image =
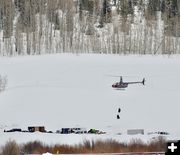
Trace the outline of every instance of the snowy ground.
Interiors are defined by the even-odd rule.
[[[99,138],[103,139],[108,138],[113,138],[124,141],[129,140],[134,137],[125,135],[126,129],[145,129],[146,132],[166,131],[172,134],[168,138],[180,139],[180,124],[176,122],[180,116],[180,100],[179,96],[180,90],[180,56],[174,56],[170,57],[166,56],[138,56],[98,55],[91,55],[87,54],[83,55],[59,54],[53,55],[33,56],[11,57],[0,57],[0,74],[8,76],[8,87],[5,91],[0,93],[0,145],[5,143],[8,139],[16,139],[19,143],[37,139],[51,143],[65,143],[72,144],[80,142],[84,139]],[[63,127],[77,127],[96,128],[107,132],[109,134],[103,135],[67,135],[47,134],[9,133],[3,133],[3,129],[10,129],[19,127],[24,129],[33,125],[41,125],[46,126],[46,129],[55,131]],[[119,78],[110,76],[111,75],[122,75],[124,81],[137,81],[142,80],[144,76],[146,80],[145,86],[141,85],[131,85],[125,90],[115,90],[110,86],[115,82],[119,81]],[[118,121],[116,118],[118,108],[121,108],[120,118]],[[144,135],[144,139],[152,138],[152,136]],[[122,135],[117,135],[117,133],[122,133]]]

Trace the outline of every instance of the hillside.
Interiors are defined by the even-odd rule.
[[[118,141],[128,142],[139,138],[143,141],[148,142],[153,140],[160,135],[168,139],[180,139],[180,126],[176,120],[180,116],[179,111],[180,73],[179,69],[180,63],[180,4],[178,0],[0,0],[0,147],[11,139],[15,139],[18,143],[22,143],[35,140],[39,140],[49,144],[61,143],[64,144],[76,144],[81,142],[85,139],[114,139]],[[74,128],[97,129],[101,131],[101,135],[95,134],[72,134],[68,135],[56,134],[56,130],[60,130],[62,128]],[[122,89],[116,89],[112,88],[112,84],[119,82],[121,75],[124,82],[138,82],[138,84],[129,84],[128,88]],[[44,126],[49,133],[27,133],[27,126]],[[140,129],[146,132],[144,135],[137,135],[133,136],[127,135],[127,129]],[[3,132],[16,128],[21,128],[24,132],[17,133]],[[170,133],[166,135],[160,133]],[[125,86],[129,83],[123,83]]]
[[[12,56],[17,55],[36,55],[48,53],[97,53],[130,54],[177,54],[180,50],[180,3],[176,0],[127,0],[43,0],[39,1],[35,0],[0,0],[0,55],[8,55]]]
[[[15,136],[18,141],[26,141],[29,139],[23,137],[30,135],[22,134],[22,137],[18,134],[13,134],[3,133],[4,129],[18,128],[19,127],[27,130],[27,126],[41,125],[45,126],[47,130],[55,131],[64,127],[84,127],[88,129],[93,128],[99,129],[108,133],[104,138],[109,135],[113,138],[118,138],[118,133],[126,133],[126,129],[145,129],[145,132],[152,132],[163,131],[171,133],[171,137],[180,137],[180,125],[175,121],[179,116],[179,102],[180,74],[179,69],[180,61],[179,56],[165,57],[167,56],[140,56],[92,55],[90,54],[86,55],[57,54],[53,55],[15,57],[9,58],[6,57],[0,58],[0,74],[7,75],[8,83],[6,90],[0,93],[0,113],[1,137],[6,140]],[[124,81],[141,81],[143,77],[146,79],[145,86],[141,85],[130,85],[124,90],[117,90],[112,88],[111,85],[119,80],[119,77],[114,77],[110,75],[122,75]],[[120,120],[116,119],[117,111],[121,107]],[[122,135],[122,140],[131,139],[132,137]],[[67,139],[64,142],[71,143]],[[39,139],[45,138],[40,135]],[[38,139],[38,136],[33,137]],[[49,141],[44,139],[42,141]]]

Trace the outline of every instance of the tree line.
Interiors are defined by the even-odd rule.
[[[166,140],[162,137],[160,137],[156,139],[151,141],[152,142],[145,143],[139,139],[135,140],[130,141],[132,142],[127,143],[119,142],[115,140],[111,139],[103,140],[85,140],[81,143],[74,145],[57,144],[53,145],[48,145],[39,141],[30,142],[23,144],[19,145],[14,141],[9,141],[4,145],[0,151],[0,155],[9,155],[30,154],[43,154],[45,152],[50,152],[54,154],[75,154],[100,153],[110,153],[108,152],[117,153],[140,152],[145,155],[145,152],[157,152],[157,154],[166,150]]]
[[[22,55],[26,54],[30,55],[34,54],[53,53],[71,52],[72,53],[102,53],[125,54],[175,54],[180,52],[180,3],[176,0],[0,0],[0,55]]]

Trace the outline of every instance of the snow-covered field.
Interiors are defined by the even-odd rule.
[[[112,55],[84,54],[80,55],[64,54],[56,54],[54,55],[33,56],[11,57],[0,57],[0,75],[7,75],[8,81],[8,85],[5,91],[0,93],[0,146],[10,139],[15,139],[18,143],[26,142],[30,140],[39,140],[49,143],[62,143],[73,144],[81,142],[85,139],[100,139],[113,138],[117,140],[126,141],[136,137],[148,140],[155,135],[133,136],[126,136],[126,129],[145,129],[146,132],[166,131],[170,133],[168,139],[180,139],[180,124],[177,122],[180,117],[180,68],[180,56],[134,56],[130,55],[126,56]],[[63,127],[74,127],[97,128],[108,133],[104,135],[77,135],[73,134],[69,135],[49,134],[33,133],[35,134],[23,133],[3,133],[4,129],[18,128],[27,129],[28,126],[34,126],[36,125],[46,126],[46,130],[55,131]],[[146,79],[145,86],[141,85],[130,85],[126,90],[115,90],[110,86],[115,82],[119,81],[119,77],[114,77],[110,75],[123,76],[123,81],[140,81],[144,78]],[[121,107],[120,120],[116,119],[117,111]],[[122,132],[122,136],[117,134]]]

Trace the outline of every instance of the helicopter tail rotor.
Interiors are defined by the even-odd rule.
[[[121,75],[120,78],[120,83],[123,83],[123,79]]]
[[[142,84],[145,85],[145,78],[143,78]]]

